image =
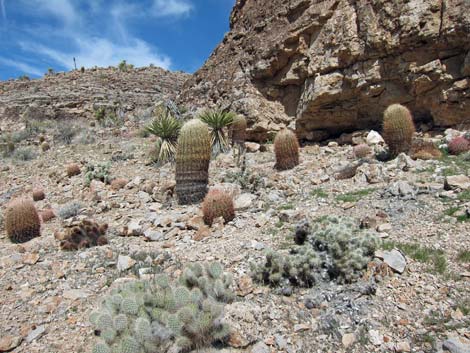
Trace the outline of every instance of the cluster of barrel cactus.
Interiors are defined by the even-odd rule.
[[[407,153],[411,148],[413,136],[415,132],[415,126],[411,112],[405,106],[398,104],[392,104],[385,110],[383,120],[383,138],[389,147],[390,157],[394,158],[403,152]]]
[[[178,140],[178,145],[176,155],[176,186],[175,191],[180,204],[184,205],[197,203],[202,201],[206,195],[209,176],[208,170],[211,157],[211,138],[208,127],[205,123],[198,119],[194,119],[187,122],[182,128]]]
[[[41,235],[40,228],[41,230],[41,220],[32,200],[28,199],[15,199],[7,207],[5,213],[5,219],[4,221],[7,234],[10,240],[14,243],[25,243]]]
[[[150,353],[171,350],[179,352],[185,352],[195,349],[199,349],[218,341],[223,341],[229,334],[229,328],[222,320],[223,305],[233,297],[229,288],[231,279],[223,274],[222,267],[218,264],[211,264],[204,267],[197,264],[185,270],[178,284],[174,283],[165,275],[157,275],[153,280],[129,282],[114,290],[103,300],[100,308],[91,314],[90,319],[100,340],[93,349],[93,353]]]
[[[235,211],[234,207],[233,198],[226,192],[222,190],[218,189],[211,189],[206,196],[202,205],[203,217],[204,222],[208,225],[211,226],[214,220],[219,217],[223,217],[224,221],[228,222],[234,219],[235,215]]]
[[[293,246],[288,254],[270,251],[266,255],[266,261],[261,264],[252,264],[252,275],[254,279],[265,284],[276,286],[289,284],[297,286],[310,287],[321,278],[326,277],[322,274],[326,271],[327,280],[335,280],[340,283],[350,283],[359,279],[367,265],[371,260],[375,251],[379,245],[379,240],[375,235],[359,230],[352,220],[346,218],[328,217],[320,222],[316,222],[312,228],[308,222],[304,222],[296,228],[295,241],[297,245]]]

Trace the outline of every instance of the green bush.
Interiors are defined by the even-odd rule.
[[[227,112],[220,110],[207,110],[199,115],[199,119],[208,125],[211,131],[211,138],[213,154],[216,155],[227,152],[229,148],[229,145],[226,133],[224,129],[232,124],[235,114],[231,112]]]

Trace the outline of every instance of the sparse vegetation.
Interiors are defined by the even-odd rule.
[[[232,123],[235,116],[235,113],[219,110],[209,110],[204,112],[199,115],[199,119],[208,125],[210,129],[211,135],[211,141],[213,154],[216,155],[227,152],[229,146],[227,137],[225,129],[229,127]]]
[[[368,189],[364,189],[350,192],[342,194],[336,196],[336,200],[342,202],[357,202],[368,195],[376,191],[376,189],[374,188],[366,188]]]

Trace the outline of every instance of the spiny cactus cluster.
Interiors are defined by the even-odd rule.
[[[463,153],[468,152],[470,149],[470,142],[463,136],[453,138],[449,143],[448,146],[449,153],[453,155],[459,155]]]
[[[383,120],[383,138],[389,147],[390,157],[394,158],[403,152],[408,153],[412,144],[412,139],[415,132],[415,126],[411,112],[405,107],[399,104],[391,105],[385,110]]]
[[[297,226],[295,237],[296,245],[292,247],[287,255],[271,251],[267,251],[265,263],[260,264],[252,264],[251,269],[253,278],[261,283],[277,286],[293,285],[297,286],[310,287],[318,280],[325,277],[329,280],[335,280],[341,283],[350,283],[359,279],[367,265],[371,260],[375,251],[379,244],[379,240],[376,236],[359,230],[351,220],[334,217],[329,217],[321,222],[316,223],[312,228],[308,222],[303,222]]]
[[[267,251],[265,263],[261,266],[255,264],[251,264],[252,275],[255,280],[266,285],[279,286],[291,285],[305,287],[311,287],[316,281],[316,270],[321,263],[317,254],[310,247],[297,246],[287,255],[270,250]]]
[[[209,166],[211,155],[211,139],[208,126],[198,119],[193,119],[186,123],[181,130],[178,140],[178,144],[176,156],[176,193],[180,204],[184,205],[197,203],[202,201],[206,195],[209,175]]]
[[[63,250],[69,251],[104,245],[108,243],[107,239],[105,235],[108,228],[108,224],[99,225],[98,223],[88,220],[84,220],[68,228],[62,233],[57,233],[56,237],[60,242],[60,248]]]
[[[217,264],[207,265],[204,269],[201,265],[197,264],[185,270],[177,285],[165,275],[156,275],[153,280],[129,282],[114,290],[102,301],[100,309],[91,314],[90,319],[100,340],[93,349],[93,353],[145,353],[164,352],[172,348],[172,351],[185,352],[207,346],[214,342],[224,340],[229,334],[229,327],[222,322],[222,315],[223,305],[232,295],[228,293],[231,279],[224,276],[221,266]]]
[[[16,199],[9,204],[5,212],[5,226],[9,239],[14,243],[24,243],[29,241],[32,239],[40,236],[41,221],[38,213],[32,201],[28,199]]]
[[[293,168],[299,164],[299,145],[297,137],[295,133],[288,129],[284,129],[279,132],[276,136],[274,142],[274,148],[275,152],[276,160],[275,168],[279,170],[287,170]]]
[[[233,200],[231,196],[226,192],[222,190],[216,189],[211,189],[208,193],[205,198],[202,206],[203,214],[203,220],[207,225],[211,226],[214,220],[219,217],[223,217],[225,222],[229,222],[235,218],[235,212]]]
[[[311,234],[308,237],[308,242],[312,245],[315,250],[319,252],[323,262],[322,266],[327,269],[330,279],[336,279],[340,282],[350,283],[359,279],[367,265],[371,260],[380,243],[380,241],[378,237],[368,232],[361,232],[353,221],[347,218],[329,217],[323,222],[317,223],[313,226]]]
[[[110,175],[110,164],[108,163],[102,163],[97,165],[89,164],[86,167],[85,180],[85,184],[89,187],[92,181],[93,180],[97,180],[102,182],[106,184],[109,184],[112,180],[111,176]]]

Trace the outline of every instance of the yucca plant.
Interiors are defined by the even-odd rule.
[[[232,124],[235,114],[231,112],[228,112],[220,110],[207,110],[199,115],[199,119],[208,125],[211,131],[211,138],[213,155],[217,155],[220,153],[224,153],[228,151],[229,147],[227,136],[223,128],[225,128]]]
[[[167,162],[173,162],[175,157],[177,141],[178,136],[182,125],[180,121],[175,118],[168,110],[162,107],[157,110],[157,115],[153,122],[145,130],[158,137],[155,147],[153,157],[153,161],[159,164],[163,164]]]

